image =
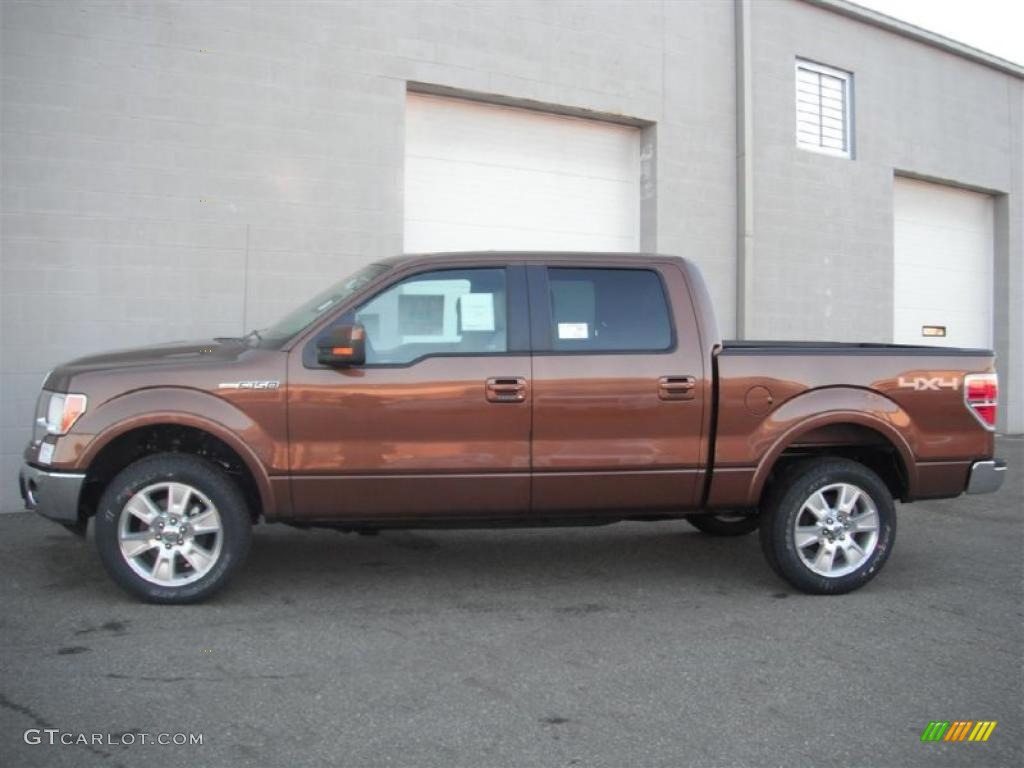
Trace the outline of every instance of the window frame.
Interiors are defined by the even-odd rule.
[[[794,139],[797,148],[803,150],[819,154],[853,160],[855,158],[854,105],[853,72],[840,69],[808,59],[797,57],[794,64],[793,105],[794,127]],[[799,74],[801,70],[842,80],[844,101],[843,120],[846,146],[844,150],[801,142],[799,128],[799,103],[798,90],[800,81]],[[819,122],[819,137],[821,128]]]
[[[309,369],[338,370],[335,366],[320,364],[317,359],[317,341],[339,323],[340,318],[375,300],[380,296],[398,285],[423,275],[444,272],[464,272],[474,270],[505,271],[507,347],[505,351],[483,352],[448,352],[426,353],[407,362],[367,363],[350,367],[358,370],[371,369],[399,369],[408,368],[430,358],[477,358],[521,356],[530,354],[530,330],[525,268],[522,264],[450,263],[446,264],[422,264],[421,268],[394,275],[392,279],[376,287],[372,292],[356,297],[354,301],[342,307],[328,320],[315,330],[303,344],[302,355],[303,368]]]
[[[590,356],[613,355],[672,355],[678,350],[678,335],[675,322],[675,312],[663,272],[656,265],[650,264],[627,266],[592,263],[570,263],[566,262],[527,266],[527,276],[529,289],[532,354],[540,356]],[[643,271],[653,273],[657,280],[665,303],[670,333],[670,344],[665,348],[619,349],[582,349],[566,350],[554,348],[553,337],[554,329],[552,312],[549,273],[551,269],[613,271]]]

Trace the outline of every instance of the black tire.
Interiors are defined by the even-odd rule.
[[[697,529],[705,534],[718,537],[732,537],[746,535],[758,529],[760,525],[760,518],[758,514],[742,515],[732,515],[723,513],[719,515],[713,514],[687,515],[686,520]]]
[[[760,534],[762,549],[771,568],[796,588],[809,594],[842,594],[858,589],[875,577],[888,559],[895,541],[897,525],[894,501],[886,485],[872,469],[853,461],[837,458],[822,458],[794,464],[777,479],[769,490],[763,507]],[[824,496],[829,505],[838,504],[839,491],[832,488],[841,484],[852,486],[868,497],[858,503],[852,518],[864,520],[867,528],[872,508],[877,516],[876,537],[872,546],[871,530],[860,530],[860,525],[850,521],[850,515],[825,517],[837,530],[824,531],[818,541],[810,541],[798,552],[796,522],[807,525],[815,520],[813,512],[804,506],[818,490],[827,489]],[[816,555],[824,547],[824,557],[836,552],[828,566],[818,566],[823,570],[837,561],[835,575],[828,576],[818,572],[805,559]],[[867,556],[854,552],[854,557],[849,560],[844,547],[857,545]],[[839,520],[845,520],[849,527],[844,529]]]
[[[126,467],[107,485],[97,508],[95,531],[96,542],[102,563],[115,582],[129,593],[147,602],[165,604],[183,604],[201,602],[225,586],[244,560],[248,551],[251,535],[251,517],[243,495],[237,485],[214,464],[187,454],[163,453],[144,458]],[[219,546],[213,563],[202,576],[186,584],[177,585],[152,583],[137,573],[122,553],[119,538],[122,511],[131,499],[142,490],[164,482],[183,483],[196,490],[210,502],[219,517]],[[192,565],[182,557],[176,566],[187,572]],[[156,547],[148,551],[158,555],[161,547]],[[194,579],[201,571],[192,571]],[[202,537],[196,533],[195,537],[198,542]]]

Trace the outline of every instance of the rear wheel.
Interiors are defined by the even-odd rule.
[[[196,457],[182,454],[158,454],[131,464],[113,479],[102,496],[96,519],[96,543],[104,566],[119,585],[136,596],[154,603],[189,603],[202,601],[224,586],[244,559],[249,545],[251,522],[244,498],[235,483],[212,464]]]
[[[757,514],[744,514],[724,512],[717,514],[688,515],[686,518],[689,523],[703,533],[714,536],[723,537],[739,536],[748,534],[758,529],[761,520]]]
[[[896,515],[891,493],[876,473],[861,464],[845,459],[817,459],[797,465],[781,477],[769,494],[764,506],[760,537],[766,558],[775,571],[801,591],[816,594],[838,594],[858,589],[876,576],[890,554],[896,535]]]

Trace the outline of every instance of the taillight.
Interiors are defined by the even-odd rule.
[[[964,379],[964,391],[965,403],[978,419],[987,429],[994,430],[996,425],[998,401],[998,376],[994,373],[986,373],[982,374],[968,374]]]

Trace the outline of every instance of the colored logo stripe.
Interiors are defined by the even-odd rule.
[[[987,741],[997,724],[997,721],[979,721],[970,735],[968,741]]]
[[[963,741],[966,737],[969,731],[970,727],[974,724],[973,721],[954,721],[951,726],[946,735],[943,741]]]
[[[998,721],[930,721],[919,739],[923,742],[935,742],[939,741],[956,742],[970,741],[983,742],[989,739]]]

